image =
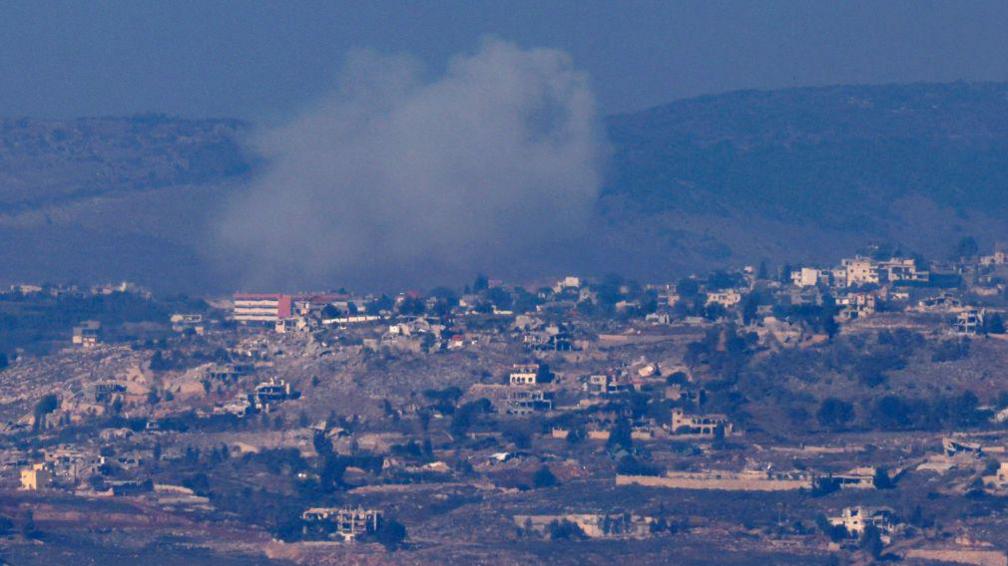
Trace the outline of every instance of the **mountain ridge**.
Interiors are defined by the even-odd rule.
[[[565,270],[597,275],[613,270],[648,279],[675,277],[692,271],[761,261],[831,261],[873,240],[891,241],[925,254],[944,255],[962,235],[973,235],[985,246],[1008,235],[1008,83],[917,83],[894,85],[814,87],[766,91],[748,90],[686,99],[605,120],[613,153],[590,235],[572,244],[567,264],[528,265],[528,278]],[[131,278],[160,289],[228,289],[238,285],[207,251],[215,218],[234,196],[242,193],[264,162],[248,142],[255,126],[237,119],[190,120],[157,115],[56,120],[0,119],[0,261],[3,281]]]

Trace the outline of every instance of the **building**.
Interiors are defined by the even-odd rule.
[[[185,332],[191,330],[198,335],[204,334],[205,330],[205,326],[202,315],[197,313],[193,314],[179,313],[171,314],[170,320],[173,332]]]
[[[96,346],[100,341],[101,322],[90,320],[84,322],[80,325],[73,328],[72,343],[74,346],[78,346],[82,348],[90,348]]]
[[[581,281],[579,277],[571,276],[566,276],[555,283],[553,287],[553,291],[558,294],[569,289],[576,290],[581,287]]]
[[[541,365],[537,363],[531,364],[514,364],[509,375],[509,385],[534,385],[538,383],[541,370]]]
[[[732,425],[724,415],[687,415],[682,409],[677,409],[672,412],[671,427],[671,431],[676,434],[685,435],[698,435],[712,437],[717,436],[719,428],[724,436],[728,436],[732,433],[733,429]]]
[[[880,279],[890,282],[905,281],[922,283],[927,282],[930,278],[930,272],[926,270],[918,270],[917,263],[913,258],[892,258],[878,263],[877,268]]]
[[[707,293],[706,302],[707,305],[716,304],[720,304],[726,308],[730,308],[741,302],[741,295],[738,291],[731,289],[723,291],[711,292]]]
[[[36,463],[29,468],[21,471],[21,490],[36,490],[45,489],[51,486],[52,480],[52,474],[44,463]]]
[[[358,507],[343,507],[341,508],[310,508],[303,512],[302,517],[304,524],[304,533],[320,535],[332,538],[341,538],[346,542],[351,542],[363,535],[375,533],[382,527],[382,513],[377,510]]]
[[[290,295],[276,294],[234,294],[233,319],[241,323],[260,323],[275,324],[278,320],[291,318],[293,300]]]
[[[829,273],[815,268],[804,267],[799,270],[792,271],[790,276],[793,285],[800,287],[812,287],[816,286],[821,282],[826,283],[829,278]]]
[[[885,507],[854,506],[843,509],[840,517],[832,517],[828,519],[831,525],[844,528],[851,537],[858,538],[862,536],[869,525],[875,526],[879,531],[883,543],[887,544],[891,542],[891,538],[896,529],[893,510]]]
[[[506,413],[514,415],[528,415],[537,412],[551,411],[553,407],[552,394],[549,392],[537,389],[522,389],[520,390],[512,390],[508,392],[505,403]]]
[[[875,295],[871,293],[850,293],[838,298],[835,302],[839,308],[838,318],[843,321],[848,321],[860,319],[875,313],[877,309],[877,301]]]
[[[629,385],[608,374],[596,374],[588,377],[584,385],[585,391],[591,395],[596,396],[602,396],[613,395],[623,393],[629,390]]]
[[[294,397],[290,384],[286,382],[282,379],[278,380],[272,378],[267,382],[263,382],[256,386],[253,397],[255,402],[255,406],[257,410],[261,410],[273,404],[277,404],[283,401]]]
[[[873,284],[878,284],[880,281],[878,264],[870,258],[859,257],[854,258],[846,258],[841,261],[844,275],[845,286],[849,287],[854,286]]]
[[[953,322],[953,328],[956,333],[969,336],[976,335],[983,329],[985,313],[984,309],[971,308],[967,308],[957,314]]]

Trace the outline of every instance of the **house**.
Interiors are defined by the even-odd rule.
[[[575,290],[579,289],[581,286],[581,281],[579,277],[571,276],[566,276],[555,283],[553,287],[553,292],[559,294],[568,289]]]
[[[21,483],[21,489],[34,491],[50,487],[52,482],[52,475],[45,463],[35,463],[30,468],[22,470],[20,475]]]
[[[829,272],[814,268],[804,267],[799,270],[792,271],[790,275],[792,284],[799,287],[812,287],[816,286],[820,283],[826,283],[829,279]]]
[[[927,282],[930,278],[930,272],[926,270],[918,269],[916,260],[912,258],[894,258],[877,263],[877,268],[880,280],[890,282],[904,281],[922,283]]]
[[[873,259],[858,256],[854,258],[847,258],[842,260],[841,263],[843,269],[845,285],[847,287],[880,283],[879,269],[877,264]]]
[[[589,395],[598,396],[604,396],[620,394],[629,390],[629,385],[608,374],[595,374],[589,376],[584,385],[584,389]]]
[[[977,335],[983,329],[985,313],[985,309],[980,309],[969,307],[957,313],[952,325],[955,333],[968,336]]]
[[[101,323],[98,321],[91,320],[83,322],[80,326],[73,327],[72,344],[84,348],[90,348],[96,346],[100,340]]]
[[[863,536],[868,526],[872,525],[878,529],[883,543],[890,544],[892,535],[896,532],[896,525],[892,509],[885,507],[854,506],[844,508],[839,517],[832,517],[828,519],[831,525],[844,528],[852,538],[859,538]]]
[[[290,385],[282,379],[271,378],[268,382],[262,382],[256,386],[253,396],[256,409],[261,410],[270,406],[295,397]]]
[[[996,245],[992,255],[982,256],[979,259],[980,265],[987,266],[1003,265],[1008,264],[1008,252],[1006,252],[1002,244]]]
[[[381,527],[383,518],[381,511],[359,507],[323,508],[310,508],[302,512],[303,530],[306,535],[314,534],[325,536],[329,538],[340,538],[345,542],[351,542],[364,535],[376,533]]]
[[[552,393],[539,389],[523,389],[521,390],[512,390],[508,391],[505,401],[505,409],[508,414],[515,415],[528,415],[537,412],[551,411],[553,408]]]
[[[170,318],[170,322],[172,326],[172,330],[179,333],[191,330],[198,335],[204,334],[205,330],[205,326],[202,315],[197,313],[193,314],[179,313],[173,313]]]
[[[726,308],[730,308],[741,302],[741,294],[734,289],[724,290],[725,291],[708,292],[705,305],[719,304]]]
[[[839,308],[838,317],[841,321],[848,321],[861,319],[876,312],[877,301],[875,295],[871,293],[853,292],[836,299],[836,303]]]
[[[540,374],[542,370],[541,365],[536,362],[531,364],[514,364],[509,375],[509,385],[534,385],[538,383]]]
[[[1000,488],[1005,488],[1008,484],[1008,461],[1000,461],[999,466],[993,475],[983,477],[983,481],[985,484]]]
[[[672,412],[671,424],[670,428],[673,433],[679,435],[697,435],[709,437],[715,437],[719,430],[725,436],[730,436],[734,428],[725,415],[688,415],[681,409],[677,409]]]

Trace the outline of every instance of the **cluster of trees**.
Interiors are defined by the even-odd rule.
[[[974,427],[986,422],[990,412],[980,410],[977,396],[972,392],[966,391],[956,395],[931,398],[907,398],[896,395],[885,395],[867,405],[861,419],[863,424],[872,428],[885,430],[904,429],[941,430],[951,428]],[[831,397],[822,401],[816,414],[817,420],[822,427],[832,430],[843,430],[852,426],[855,421],[856,413],[854,405],[849,401]]]

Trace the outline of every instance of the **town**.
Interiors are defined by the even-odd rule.
[[[230,296],[160,296],[131,283],[91,286],[24,283],[0,293],[0,526],[4,559],[58,562],[54,549],[64,543],[116,549],[196,561],[238,556],[242,562],[341,563],[393,556],[414,563],[470,562],[525,563],[561,553],[565,561],[590,560],[596,553],[659,562],[764,560],[803,564],[899,559],[985,565],[1008,564],[1008,374],[1008,247],[984,249],[965,236],[945,260],[928,260],[891,244],[873,243],[833,265],[751,265],[662,282],[641,283],[618,276],[576,276],[517,285],[480,275],[464,287],[395,292],[237,292]]]

